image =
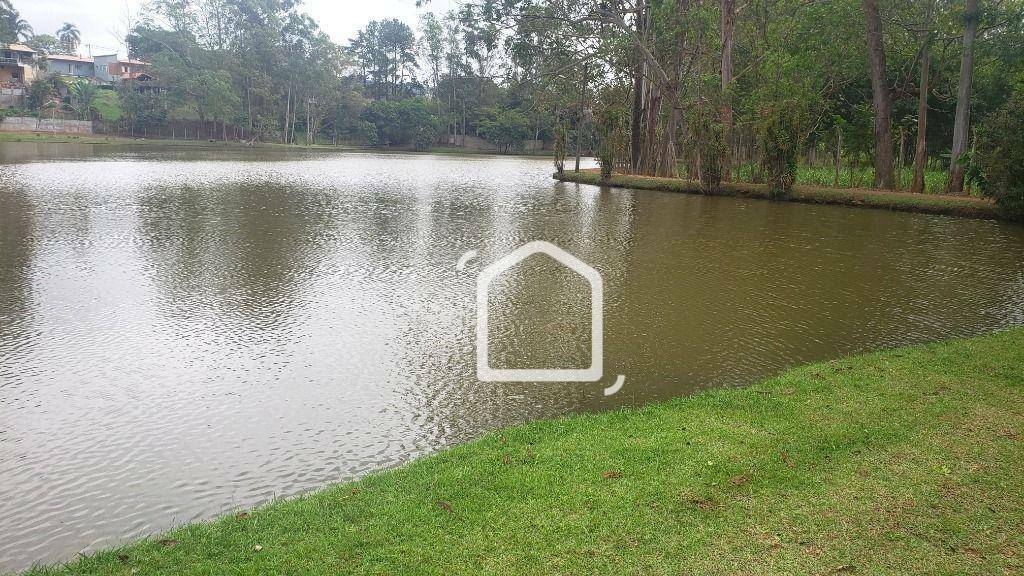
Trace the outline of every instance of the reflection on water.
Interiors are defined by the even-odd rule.
[[[645,403],[710,387],[743,385],[792,364],[882,347],[974,334],[1024,322],[1024,228],[998,223],[876,211],[581,187],[551,182],[548,160],[479,157],[140,149],[3,144],[0,174],[0,494],[0,569],[19,569],[35,561],[53,561],[132,537],[354,477],[526,419]],[[591,384],[481,384],[475,380],[475,271],[522,243],[546,239],[574,253],[602,272],[605,284],[605,381]],[[589,364],[589,296],[582,280],[541,257],[499,278],[490,297],[493,366],[571,367]],[[624,391],[608,399],[600,392],[617,373],[627,375]],[[481,252],[464,273],[454,270],[457,258],[471,248]]]

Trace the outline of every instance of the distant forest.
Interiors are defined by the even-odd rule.
[[[343,44],[334,43],[294,0],[152,0],[125,38],[130,57],[150,62],[156,91],[120,86],[116,129],[127,134],[165,133],[176,125],[200,125],[212,137],[288,143],[346,143],[417,148],[459,144],[465,135],[479,137],[510,153],[540,139],[559,156],[584,151],[598,155],[607,169],[659,176],[687,176],[708,183],[749,177],[763,179],[785,193],[799,165],[833,167],[837,184],[843,169],[871,168],[869,185],[922,192],[929,173],[942,172],[945,192],[959,194],[976,182],[1020,179],[1011,167],[986,166],[980,157],[1013,157],[1021,151],[1002,139],[1018,134],[1024,110],[1024,6],[1023,0],[635,0],[472,0],[441,17],[424,9],[415,29],[396,19],[373,21]],[[9,40],[34,38],[30,28],[7,3],[2,32]],[[66,104],[88,109],[72,92]]]

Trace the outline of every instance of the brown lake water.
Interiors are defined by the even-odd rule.
[[[494,429],[534,419],[643,404],[715,387],[742,386],[795,364],[899,345],[984,333],[1024,322],[1024,226],[885,211],[599,188],[553,182],[549,159],[320,152],[226,151],[0,143],[0,572],[61,560],[180,524],[224,514],[393,466]],[[531,240],[548,240],[600,270],[604,281],[604,380],[594,383],[480,383],[475,374],[475,276],[483,266]],[[492,364],[514,367],[571,367],[589,360],[589,293],[582,279],[540,255],[498,279],[490,303]],[[617,373],[627,376],[621,393],[602,396]],[[464,251],[480,252],[461,273],[454,265]]]

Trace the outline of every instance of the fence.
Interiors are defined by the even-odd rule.
[[[0,124],[0,131],[9,132],[43,132],[73,134],[93,134],[93,123],[89,121],[54,118],[7,117]]]
[[[23,106],[25,101],[24,88],[19,86],[11,85],[7,86],[0,86],[0,106],[9,107]]]

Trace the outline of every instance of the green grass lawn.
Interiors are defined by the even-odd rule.
[[[167,534],[33,574],[234,574],[760,574],[1004,574],[1024,571],[1024,328],[979,338],[901,349],[799,367],[751,388],[714,391],[642,408],[538,422],[498,432],[392,471],[211,522],[186,526]]]

